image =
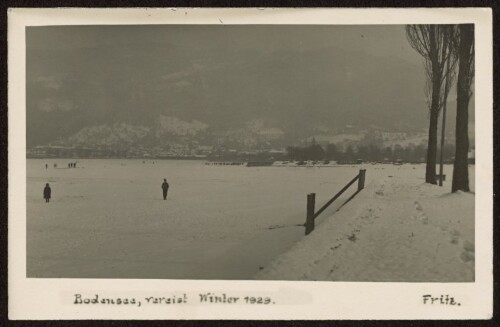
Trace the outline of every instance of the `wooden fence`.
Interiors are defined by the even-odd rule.
[[[346,202],[350,201],[353,197],[363,189],[365,184],[365,177],[366,171],[365,169],[361,169],[358,174],[335,195],[327,202],[317,211],[315,213],[315,193],[307,194],[307,213],[305,225],[305,235],[309,234],[314,230],[315,226],[315,219],[325,210],[336,200],[353,184],[358,180],[358,186],[357,190]]]

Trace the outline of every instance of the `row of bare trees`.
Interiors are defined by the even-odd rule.
[[[471,87],[474,79],[474,27],[471,23],[461,25],[407,25],[406,30],[407,38],[411,46],[423,57],[426,76],[426,96],[428,101],[429,117],[429,128],[427,154],[426,173],[425,179],[427,183],[437,184],[436,172],[438,127],[439,114],[442,112],[441,155],[443,149],[445,130],[446,106],[449,93],[456,78],[457,102],[457,107],[455,139],[455,155],[453,171],[452,192],[459,190],[469,191],[468,161],[469,142],[468,133],[468,109],[472,91]],[[441,159],[440,176],[442,176],[442,161]]]

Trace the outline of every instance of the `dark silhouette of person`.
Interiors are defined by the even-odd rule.
[[[45,165],[46,169],[48,169],[48,164]]]
[[[164,181],[162,185],[163,195],[164,200],[168,199],[167,198],[168,191],[169,187],[169,184],[168,184],[166,179],[164,179]]]
[[[45,187],[43,192],[44,198],[47,204],[50,200],[51,196],[51,189],[48,183],[47,183]]]
[[[71,163],[68,163],[68,168],[71,168]]]

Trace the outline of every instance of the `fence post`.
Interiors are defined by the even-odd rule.
[[[364,187],[365,181],[365,177],[366,169],[361,169],[359,172],[358,187],[358,191],[361,191]]]
[[[311,194],[307,194],[307,212],[305,228],[305,235],[307,235],[313,231],[315,226],[314,223],[315,200],[315,193],[309,193]]]

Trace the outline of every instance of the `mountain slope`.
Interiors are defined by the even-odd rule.
[[[387,130],[403,130],[412,131],[426,129],[427,123],[423,68],[399,58],[374,56],[361,51],[348,51],[335,47],[306,50],[260,52],[235,48],[224,51],[196,51],[179,55],[169,44],[153,43],[146,49],[139,49],[132,44],[50,50],[28,47],[27,102],[27,134],[28,146],[48,143],[57,139],[70,137],[85,127],[123,123],[153,128],[159,124],[162,115],[188,122],[197,121],[215,134],[244,127],[249,121],[260,120],[269,128],[276,128],[284,132],[285,142],[290,142],[309,135],[320,126],[333,132],[347,124],[356,125],[360,129],[375,126]]]

